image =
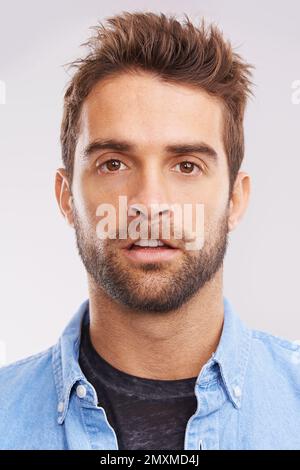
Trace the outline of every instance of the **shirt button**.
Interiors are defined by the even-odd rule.
[[[86,387],[83,385],[78,385],[76,389],[76,393],[79,398],[83,398],[85,397],[87,392],[86,391]]]
[[[64,401],[63,403],[62,401],[58,403],[58,405],[57,409],[59,413],[63,412],[64,408]]]
[[[233,387],[233,392],[236,398],[239,398],[241,395],[241,388],[237,385]]]

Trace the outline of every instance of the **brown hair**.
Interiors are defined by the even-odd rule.
[[[225,41],[220,30],[213,24],[206,26],[203,18],[199,27],[194,26],[186,14],[184,14],[185,20],[181,23],[172,15],[168,17],[164,13],[157,14],[150,12],[123,12],[107,19],[107,25],[101,23],[94,27],[95,34],[81,46],[88,46],[90,52],[82,59],[78,59],[68,64],[77,69],[64,94],[64,109],[61,128],[62,159],[71,183],[73,174],[74,155],[77,141],[79,120],[82,103],[93,87],[100,80],[124,72],[130,73],[139,70],[147,71],[166,81],[195,86],[220,99],[224,109],[223,141],[228,161],[231,189],[241,165],[244,155],[244,142],[243,119],[247,98],[251,93],[251,74],[250,70],[253,66],[244,62],[238,53],[234,52],[229,41]]]

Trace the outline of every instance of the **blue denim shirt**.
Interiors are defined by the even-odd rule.
[[[241,321],[228,300],[224,296],[224,324],[218,347],[199,373],[195,386],[198,407],[187,423],[184,446],[185,450],[206,449],[300,449],[300,346],[296,343],[259,331],[250,329]],[[40,353],[14,363],[0,369],[0,449],[88,449],[107,450],[118,449],[117,437],[114,430],[108,422],[104,409],[97,406],[98,401],[95,389],[85,378],[78,364],[81,324],[89,319],[89,301],[85,300],[63,332],[57,344]]]

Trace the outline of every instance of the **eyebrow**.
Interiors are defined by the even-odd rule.
[[[132,143],[128,141],[124,140],[108,139],[96,139],[87,145],[82,154],[84,160],[88,160],[91,155],[95,152],[101,150],[106,150],[106,149],[115,151],[130,152],[136,151],[137,147]],[[179,155],[187,153],[199,153],[208,157],[216,163],[218,155],[213,147],[203,142],[197,142],[195,143],[187,143],[169,144],[164,147],[165,152],[179,156]]]

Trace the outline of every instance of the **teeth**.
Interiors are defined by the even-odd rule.
[[[151,247],[164,246],[164,243],[159,240],[153,239],[141,239],[134,243],[135,246],[147,247]]]

